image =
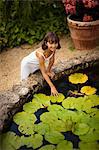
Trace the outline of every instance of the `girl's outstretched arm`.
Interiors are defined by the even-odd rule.
[[[56,89],[54,85],[51,81],[47,73],[45,65],[45,61],[43,57],[44,56],[39,56],[39,63],[41,72],[44,78],[49,85],[51,89],[51,94],[54,95],[58,95],[58,91]]]

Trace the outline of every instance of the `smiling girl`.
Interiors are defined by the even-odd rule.
[[[58,92],[56,88],[52,82],[51,82],[50,78],[53,78],[54,74],[55,73],[51,71],[51,69],[54,63],[55,59],[55,55],[56,49],[60,49],[61,47],[60,45],[58,36],[54,33],[52,32],[48,32],[45,36],[41,47],[37,49],[28,55],[29,56],[24,57],[21,63],[21,80],[26,79],[27,79],[27,77],[31,74],[29,73],[33,73],[37,70],[40,69],[41,72],[44,78],[49,85],[51,89],[51,94],[54,95],[58,95]],[[45,66],[47,65],[45,65],[47,61],[49,62],[47,67]]]

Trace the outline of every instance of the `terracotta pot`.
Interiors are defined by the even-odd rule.
[[[89,50],[95,48],[97,46],[99,46],[99,20],[94,21],[90,22],[86,22],[74,21],[70,19],[70,16],[67,17],[68,25],[70,30],[71,36],[72,37],[75,48],[79,50]]]

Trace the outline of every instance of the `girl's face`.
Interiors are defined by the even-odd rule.
[[[58,46],[58,43],[51,43],[47,42],[48,49],[53,52],[55,51]]]

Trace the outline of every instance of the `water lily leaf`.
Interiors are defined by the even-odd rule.
[[[18,129],[22,134],[29,135],[34,134],[34,125],[27,123],[29,124],[25,124],[19,125]]]
[[[54,124],[50,123],[49,122],[50,129],[52,129],[59,132],[66,132],[67,131],[66,124],[66,123],[61,120],[57,120],[54,122],[52,123]]]
[[[57,144],[56,150],[73,150],[73,146],[71,142],[66,140],[61,141],[58,145]]]
[[[96,93],[97,89],[93,87],[89,86],[83,86],[80,91],[80,92],[85,94],[88,95],[92,95]]]
[[[40,120],[45,123],[52,123],[56,121],[57,119],[58,121],[58,117],[56,112],[54,111],[52,112],[47,112],[43,113],[40,117]]]
[[[33,113],[37,111],[38,109],[43,108],[44,108],[42,104],[41,103],[37,101],[38,100],[34,98],[33,100],[32,98],[32,102],[27,103],[23,105],[23,110],[28,113]]]
[[[40,94],[35,94],[34,97],[35,98],[41,103],[43,104],[41,105],[44,105],[46,107],[50,105],[50,96],[46,96],[45,94],[39,93]]]
[[[47,108],[49,112],[50,110],[52,112],[53,111],[57,111],[55,112],[60,111],[64,110],[65,109],[61,106],[56,104],[52,104],[54,105],[51,105]]]
[[[39,150],[55,150],[55,146],[50,144],[48,145],[46,145],[40,148]]]
[[[57,131],[49,131],[51,132],[47,132],[45,135],[45,140],[51,143],[52,144],[57,144],[61,141],[64,140],[65,136],[64,138],[64,135]]]
[[[28,137],[21,136],[23,137],[21,137],[22,145],[21,146],[25,145],[28,147],[26,148],[33,147],[31,148],[36,149],[40,147],[43,143],[43,139],[42,135],[38,134],[35,134]]]
[[[79,144],[79,146],[80,150],[98,150],[99,148],[99,144],[96,142],[90,142],[86,143],[88,142],[82,142],[82,140]]]
[[[4,150],[18,150],[16,149],[20,148],[21,144],[20,137],[18,136],[13,132],[10,132],[9,130],[9,132],[2,134],[2,137],[1,141],[2,139],[1,144],[1,149]]]
[[[18,113],[13,117],[14,122],[19,125],[25,124],[29,124],[33,125],[36,120],[36,116],[33,114],[31,114],[23,111]]]
[[[82,135],[86,134],[89,130],[90,128],[87,124],[83,123],[77,123],[75,126],[74,132],[73,133],[77,135]]]
[[[50,96],[50,98],[52,103],[56,103],[57,102],[58,103],[62,102],[65,98],[65,96],[61,93],[57,96]]]
[[[92,129],[94,128],[90,128],[89,132],[87,134],[83,135],[81,135],[79,136],[80,140],[84,141],[85,142],[91,142],[99,140],[99,131],[97,130]]]
[[[36,132],[42,135],[43,135],[47,132],[49,132],[49,125],[45,123],[41,122],[39,124],[35,124],[35,130],[34,128],[35,132]]]
[[[69,82],[74,83],[72,84],[84,83],[88,80],[88,76],[86,74],[80,73],[73,73],[75,74],[71,74],[69,77]]]
[[[62,106],[65,108],[70,109],[68,108],[74,109],[75,107],[74,108],[75,99],[77,99],[73,97],[69,97],[67,98],[62,102]]]

